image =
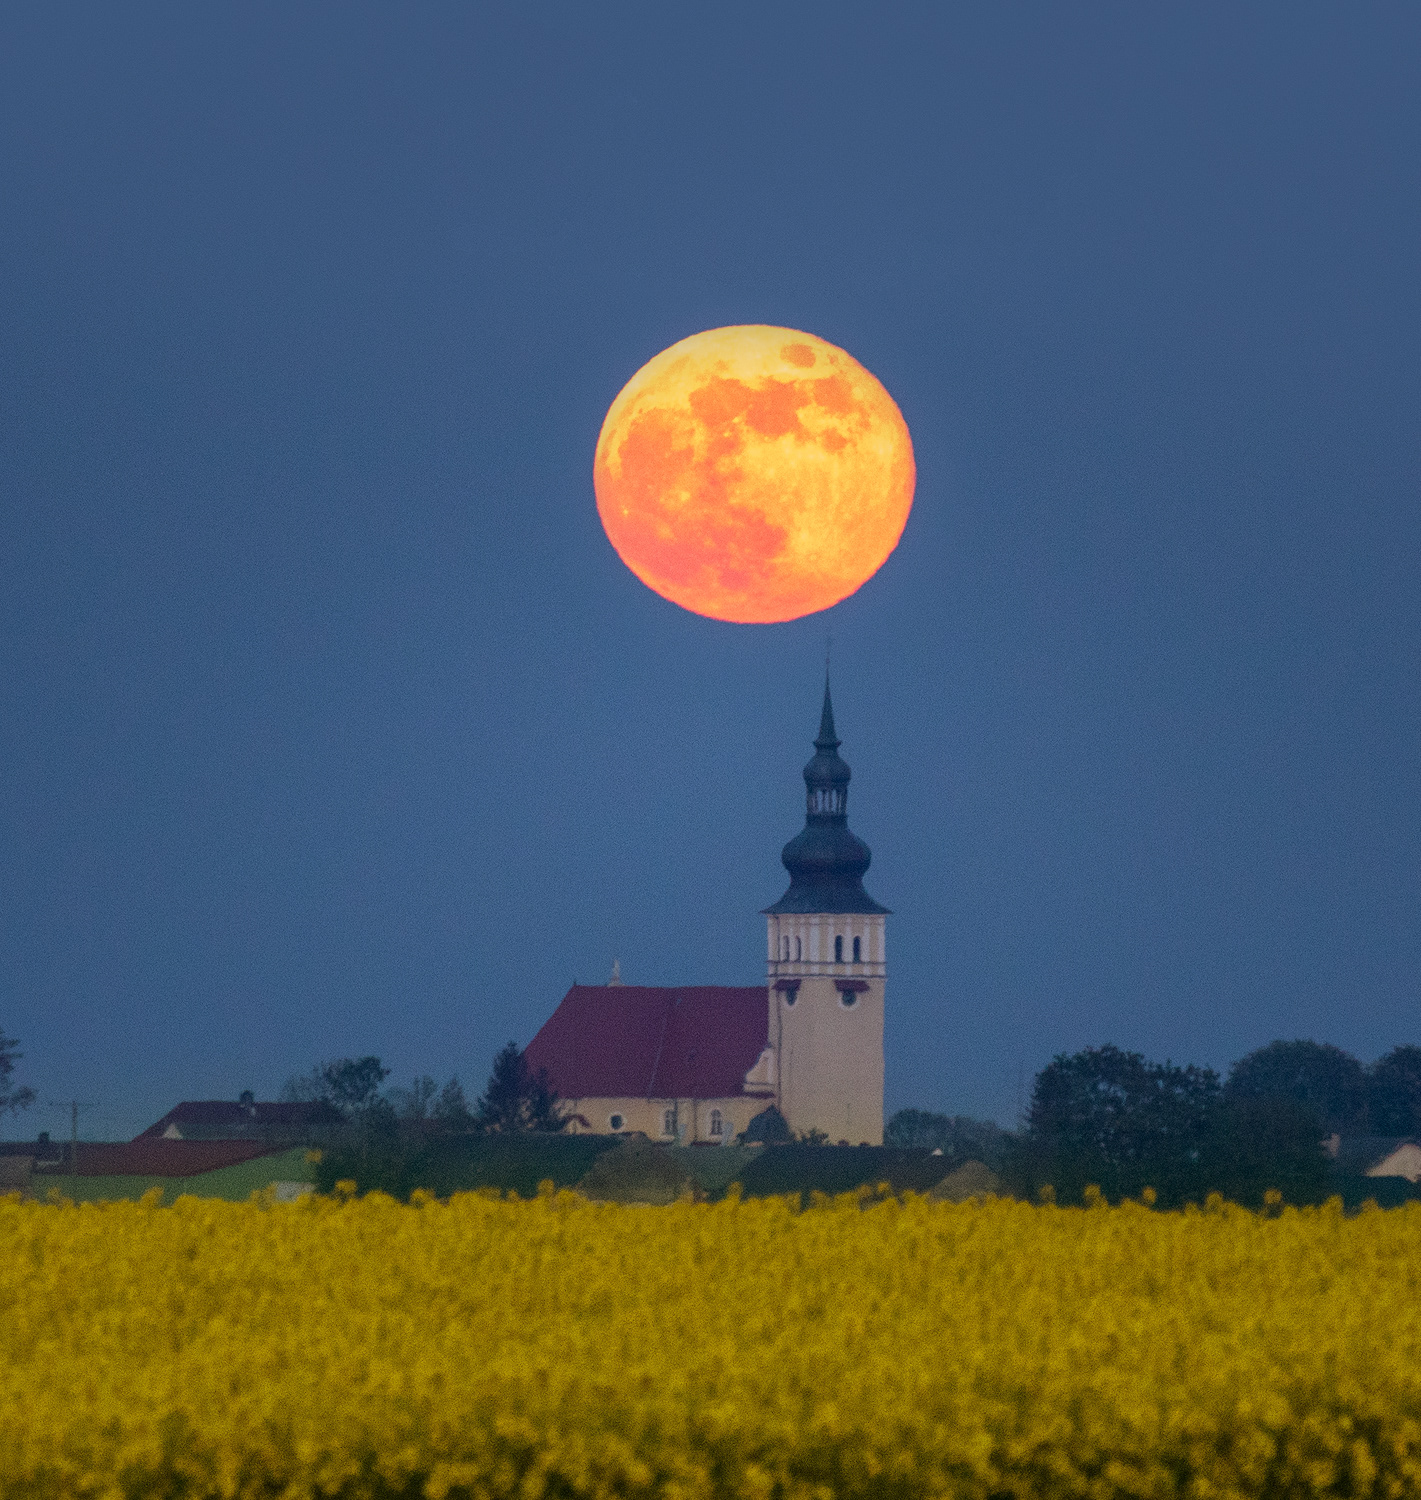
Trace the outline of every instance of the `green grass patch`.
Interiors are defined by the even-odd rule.
[[[143,1176],[76,1176],[45,1173],[31,1175],[29,1189],[33,1196],[43,1199],[51,1190],[78,1203],[138,1199],[155,1187],[162,1191],[165,1205],[184,1195],[242,1201],[276,1181],[315,1182],[316,1171],[304,1146],[208,1172],[185,1177]]]

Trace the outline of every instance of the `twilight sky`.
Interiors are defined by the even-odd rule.
[[[19,1076],[47,1099],[91,1100],[84,1133],[127,1137],[180,1099],[274,1093],[287,1075],[329,1056],[378,1052],[395,1070],[482,1082],[498,1045],[529,1039],[574,978],[672,984],[757,982],[783,843],[798,830],[830,629],[839,730],[854,774],[849,823],[875,851],[867,888],[889,907],[888,1102],[1011,1119],[1051,1054],[1101,1042],[1220,1067],[1273,1037],[1314,1036],[1370,1057],[1421,1034],[1421,500],[1417,486],[1421,401],[1421,12],[1404,5],[995,6],[778,4],[30,4],[0,15],[0,1025],[25,1045]],[[691,616],[647,591],[618,561],[597,522],[590,466],[602,415],[626,379],[663,346],[700,329],[745,321],[801,327],[848,349],[888,386],[915,436],[918,498],[901,544],[880,574],[835,610],[784,626],[733,626]],[[68,1123],[39,1107],[0,1125],[12,1137]]]

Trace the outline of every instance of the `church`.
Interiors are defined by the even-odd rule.
[[[805,826],[781,852],[791,882],[781,899],[763,912],[767,920],[767,981],[763,987],[701,986],[666,988],[622,984],[616,969],[608,985],[574,985],[525,1050],[529,1066],[546,1072],[576,1130],[594,1133],[641,1132],[651,1139],[686,1144],[731,1142],[771,1105],[779,1110],[793,1133],[850,1145],[883,1143],[885,922],[887,913],[863,888],[871,850],[846,826],[850,769],[840,756],[827,678],[814,756],[804,768],[807,802]]]

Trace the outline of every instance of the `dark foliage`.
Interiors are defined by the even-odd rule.
[[[343,1058],[311,1069],[309,1073],[289,1078],[281,1091],[281,1099],[294,1102],[328,1102],[348,1117],[366,1114],[387,1115],[393,1120],[394,1110],[379,1095],[380,1085],[390,1072],[375,1055],[357,1059]]]
[[[1014,1143],[1014,1136],[993,1122],[962,1116],[950,1116],[913,1109],[899,1110],[889,1121],[884,1132],[884,1144],[891,1147],[937,1149],[943,1153],[944,1171],[969,1160],[977,1160],[996,1170],[1008,1160]]]
[[[484,1093],[478,1101],[475,1116],[476,1127],[489,1133],[554,1132],[564,1129],[566,1120],[558,1108],[558,1097],[543,1069],[533,1072],[516,1043],[510,1041],[497,1055]]]
[[[624,1140],[615,1150],[600,1154],[579,1184],[579,1191],[592,1198],[603,1201],[666,1204],[674,1201],[693,1187],[684,1160],[685,1152],[641,1138]]]
[[[1359,1060],[1333,1045],[1305,1040],[1276,1041],[1245,1056],[1231,1068],[1226,1090],[1234,1098],[1286,1098],[1313,1112],[1324,1134],[1352,1135],[1366,1131],[1367,1079]]]
[[[8,1037],[0,1028],[0,1116],[26,1108],[33,1103],[35,1096],[33,1089],[25,1086],[12,1086],[10,1082],[15,1064],[21,1057],[18,1039]]]
[[[350,1112],[369,1109],[375,1104],[381,1085],[390,1072],[375,1055],[357,1059],[342,1059],[325,1065],[321,1071],[327,1090],[326,1098],[338,1108]]]
[[[403,1131],[393,1137],[354,1133],[324,1154],[316,1172],[318,1190],[330,1193],[338,1180],[355,1180],[360,1192],[380,1190],[405,1200],[416,1187],[441,1195],[488,1187],[532,1197],[541,1181],[551,1180],[558,1188],[578,1185],[604,1151],[625,1149],[623,1139],[613,1136],[519,1133],[429,1137]],[[944,1176],[943,1159],[925,1151],[869,1147],[809,1146],[797,1143],[769,1146],[752,1153],[730,1148],[680,1150],[633,1141],[631,1155],[648,1149],[666,1153],[712,1198],[725,1192],[727,1172],[733,1173],[747,1196],[847,1192],[886,1181],[897,1191],[928,1191]],[[725,1172],[718,1170],[727,1157],[734,1159]]]
[[[1342,1199],[1345,1211],[1354,1212],[1366,1203],[1371,1202],[1384,1209],[1398,1207],[1405,1203],[1421,1201],[1421,1182],[1413,1184],[1404,1178],[1369,1178],[1363,1175],[1348,1175],[1336,1174],[1329,1176],[1326,1192],[1328,1196],[1336,1195]]]
[[[775,1105],[770,1105],[752,1117],[742,1138],[746,1144],[787,1142],[792,1138],[789,1127],[784,1117]]]
[[[451,1077],[442,1088],[431,1106],[430,1119],[439,1128],[448,1132],[456,1133],[471,1130],[474,1124],[474,1116],[467,1103],[462,1085],[457,1077]]]
[[[1317,1115],[1303,1102],[1280,1092],[1250,1095],[1223,1087],[1213,1070],[1158,1063],[1108,1046],[1057,1057],[1037,1078],[1030,1114],[1030,1130],[1020,1153],[1008,1159],[1006,1171],[1020,1189],[1033,1193],[1050,1183],[1060,1203],[1079,1202],[1087,1184],[1096,1184],[1108,1198],[1135,1197],[1152,1187],[1163,1207],[1201,1200],[1215,1190],[1235,1202],[1259,1206],[1267,1189],[1277,1188],[1290,1203],[1318,1202],[1326,1195],[1328,1169]]]
[[[1266,1190],[1278,1189],[1286,1202],[1296,1204],[1319,1203],[1329,1194],[1329,1163],[1321,1141],[1322,1131],[1316,1116],[1305,1106],[1285,1097],[1242,1098],[1225,1093],[1213,1110],[1200,1158],[1196,1194],[1218,1191],[1232,1201],[1252,1207],[1261,1206]]]
[[[1096,1183],[1108,1197],[1135,1196],[1147,1185],[1172,1200],[1197,1190],[1198,1168],[1222,1084],[1213,1069],[1151,1062],[1139,1055],[1108,1045],[1058,1057],[1036,1077],[1028,1119],[1025,1168],[1031,1177],[1052,1184],[1063,1202],[1076,1199],[1088,1183]]]
[[[1378,1136],[1421,1136],[1421,1047],[1401,1044],[1373,1063],[1366,1073],[1366,1110],[1369,1133]]]
[[[795,1143],[769,1146],[743,1168],[740,1180],[745,1196],[771,1196],[793,1193],[806,1194],[817,1191],[832,1195],[887,1181],[895,1191],[911,1190],[925,1192],[936,1185],[945,1174],[944,1159],[921,1149],[910,1150],[881,1147],[842,1147]]]
[[[354,1180],[360,1192],[379,1190],[405,1200],[418,1187],[444,1198],[454,1192],[490,1188],[532,1197],[541,1181],[550,1180],[559,1188],[577,1185],[601,1153],[620,1144],[617,1137],[548,1135],[530,1133],[435,1135],[403,1131],[391,1136],[353,1134],[324,1154],[316,1170],[317,1189],[329,1193],[340,1180]]]
[[[409,1087],[393,1087],[387,1091],[386,1098],[399,1122],[424,1126],[430,1121],[438,1091],[438,1086],[430,1075],[424,1075],[415,1077]]]

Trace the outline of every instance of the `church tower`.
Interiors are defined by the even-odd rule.
[[[807,794],[806,827],[785,846],[781,858],[790,875],[790,886],[779,902],[767,909],[770,1044],[778,1061],[778,1105],[793,1132],[823,1131],[830,1143],[883,1143],[885,939],[886,909],[870,898],[862,883],[871,859],[870,848],[847,828],[847,796],[851,770],[839,756],[827,675],[816,752],[803,771]]]

